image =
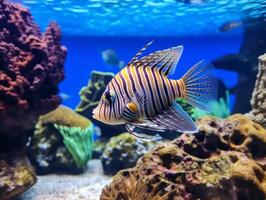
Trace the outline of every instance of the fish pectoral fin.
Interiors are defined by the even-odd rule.
[[[163,128],[167,130],[174,131],[190,133],[194,133],[198,131],[197,125],[195,123],[191,118],[182,108],[178,103],[174,102],[170,108],[166,110],[162,113],[156,116],[152,121],[154,123]]]
[[[128,122],[136,121],[137,117],[138,109],[138,104],[134,102],[128,102],[126,106],[122,113],[122,118],[126,120]]]

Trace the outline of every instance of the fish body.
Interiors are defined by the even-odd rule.
[[[117,53],[112,49],[106,49],[108,50],[101,51],[102,58],[104,62],[108,65],[117,67],[122,68],[124,66],[124,62],[119,59]]]
[[[212,67],[203,62],[199,62],[194,66],[179,80],[173,80],[168,78],[169,74],[173,73],[183,51],[183,47],[179,46],[153,53],[140,59],[137,59],[150,44],[149,42],[126,66],[111,80],[101,98],[98,105],[93,111],[93,117],[98,120],[110,124],[126,124],[128,131],[133,132],[135,127],[152,130],[161,131],[177,131],[182,132],[184,131],[193,133],[198,130],[196,125],[186,112],[175,102],[175,98],[185,98],[193,105],[198,107],[204,110],[208,110],[208,103],[215,98],[216,92],[216,81],[212,76]]]

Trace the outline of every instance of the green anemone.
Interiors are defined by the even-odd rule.
[[[56,124],[54,124],[54,127],[61,133],[63,137],[63,141],[66,147],[73,157],[74,160],[78,168],[82,168],[86,166],[87,162],[92,158],[93,144],[93,132],[94,128],[92,123],[86,128],[83,129],[79,127],[69,127]]]

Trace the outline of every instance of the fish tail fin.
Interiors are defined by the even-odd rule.
[[[217,80],[214,76],[214,68],[211,64],[204,61],[201,61],[196,64],[183,76],[181,80],[182,80],[184,84],[185,90],[183,97],[184,98],[192,105],[204,111],[210,112],[211,108],[209,103],[216,100],[217,96],[217,92],[218,84]]]

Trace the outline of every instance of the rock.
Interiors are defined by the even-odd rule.
[[[107,138],[117,135],[126,131],[126,129],[124,125],[111,125],[105,124],[96,120],[92,118],[92,110],[97,106],[100,99],[102,95],[105,90],[107,85],[114,76],[114,74],[112,73],[104,72],[92,71],[87,86],[81,88],[80,93],[80,98],[81,100],[79,104],[76,108],[76,112],[84,116],[89,119],[96,125],[100,128],[102,135],[102,137]]]
[[[28,154],[32,163],[36,168],[38,174],[57,173],[62,173],[66,172],[73,173],[81,173],[86,166],[87,161],[92,158],[92,147],[93,125],[90,120],[76,113],[72,110],[64,106],[60,106],[55,110],[47,114],[40,117],[38,122],[30,145],[28,149]]]
[[[101,161],[103,166],[104,173],[107,174],[114,174],[120,170],[122,169],[129,168],[135,166],[136,163],[139,157],[140,157],[154,146],[154,143],[145,141],[138,138],[129,133],[124,133],[117,136],[112,137],[108,143],[107,143],[103,153],[101,157]]]
[[[31,166],[27,158],[22,154],[12,153],[8,153],[10,154],[0,154],[0,199],[10,199],[19,195],[28,189],[35,184],[37,179],[32,167]]]
[[[108,139],[103,138],[99,138],[101,139],[95,141],[94,143],[93,152],[93,159],[99,159],[104,151],[106,145],[108,141]]]
[[[265,54],[260,56],[259,58],[259,62],[258,71],[257,77],[254,89],[252,94],[251,105],[252,109],[247,115],[249,118],[263,126],[265,129],[266,127],[266,52]]]
[[[194,135],[188,134],[184,134],[179,138],[171,142],[167,142],[159,145],[139,159],[136,166],[132,169],[124,170],[117,174],[110,185],[106,186],[101,195],[101,200],[122,199],[173,199],[188,200],[192,199],[211,200],[245,199],[260,200],[266,199],[266,130],[243,115],[238,114],[231,116],[224,120],[211,117],[204,117],[196,123],[199,125],[200,131]]]

